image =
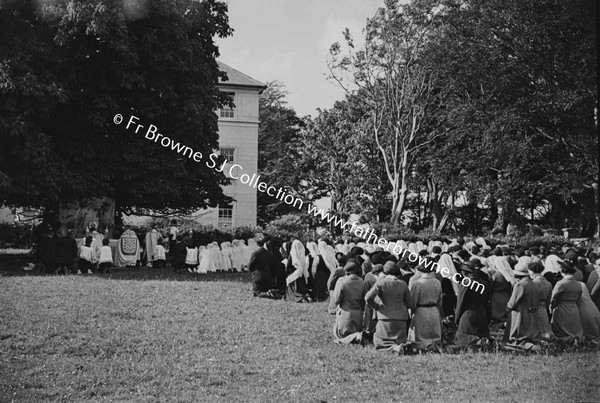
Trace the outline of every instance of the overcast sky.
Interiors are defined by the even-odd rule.
[[[262,82],[278,80],[285,84],[289,92],[287,99],[289,106],[295,109],[299,116],[316,114],[316,108],[330,108],[336,100],[343,99],[344,95],[342,90],[334,84],[326,80],[327,67],[326,59],[330,45],[337,41],[343,41],[342,31],[348,27],[358,43],[367,18],[372,17],[378,8],[383,5],[383,0],[228,0],[230,24],[235,31],[232,37],[218,40],[221,56],[219,60]]]

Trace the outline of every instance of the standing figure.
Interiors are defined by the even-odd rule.
[[[398,345],[406,343],[407,337],[407,326],[409,317],[408,309],[412,304],[412,300],[410,292],[406,283],[398,278],[400,271],[396,264],[391,261],[384,263],[383,270],[385,276],[377,281],[373,287],[368,291],[365,297],[366,302],[376,311],[377,321],[375,332],[373,336],[373,341],[376,349],[381,349],[399,351]]]
[[[363,281],[360,276],[361,272],[361,268],[356,262],[351,261],[343,268],[347,275],[340,279],[336,284],[333,296],[334,303],[336,308],[336,320],[333,330],[335,343],[347,344],[360,342],[363,328],[364,288]]]

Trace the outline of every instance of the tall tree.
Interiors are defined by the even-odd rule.
[[[0,142],[0,203],[25,206],[42,207],[92,196],[109,196],[116,200],[117,212],[135,213],[146,210],[187,212],[227,201],[220,188],[228,181],[204,164],[185,158],[144,138],[144,133],[135,134],[113,124],[113,116],[119,112],[126,119],[131,115],[137,116],[146,130],[152,123],[163,134],[202,153],[205,157],[218,147],[217,118],[215,111],[229,101],[217,88],[218,78],[227,79],[217,66],[218,49],[214,42],[214,36],[225,37],[231,34],[225,2],[211,0],[144,1],[92,0],[87,2],[61,0],[46,4],[32,1],[8,2],[0,11]]]
[[[349,52],[342,52],[339,42],[332,46],[329,65],[332,76],[350,94],[359,93],[359,98],[367,104],[370,112],[368,130],[376,144],[384,164],[386,175],[392,189],[392,204],[390,222],[397,223],[401,220],[409,190],[408,185],[410,174],[419,151],[445,132],[425,130],[425,121],[439,106],[440,97],[436,96],[433,76],[420,61],[422,48],[428,36],[428,28],[431,24],[423,14],[414,13],[393,0],[386,0],[385,7],[379,9],[376,15],[366,23],[364,49],[355,52],[353,41],[348,31],[344,35]]]
[[[303,178],[296,166],[299,156],[297,150],[297,142],[300,131],[305,125],[304,120],[297,116],[295,110],[289,107],[286,100],[287,90],[283,83],[277,81],[267,82],[267,87],[261,94],[259,100],[259,142],[258,169],[261,176],[261,180],[277,188],[287,189],[287,193],[302,197],[301,187]],[[263,225],[280,216],[292,213],[297,213],[297,208],[293,207],[262,192],[258,193],[258,221]]]

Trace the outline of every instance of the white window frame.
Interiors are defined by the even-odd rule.
[[[233,107],[225,106],[219,110],[219,118],[222,119],[235,119],[236,113],[235,114],[236,108],[234,103]],[[232,98],[235,104],[235,93],[236,92],[227,92],[223,91],[223,93],[228,95]]]
[[[235,208],[233,203],[225,207],[218,207],[217,212],[217,229],[232,229],[234,226],[234,218]],[[222,211],[231,211],[231,216],[224,219],[220,216]]]

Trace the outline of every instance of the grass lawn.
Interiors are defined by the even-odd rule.
[[[119,269],[109,278],[97,276],[23,276],[23,272],[0,261],[0,369],[0,401],[176,401],[418,401],[427,400],[598,401],[600,397],[600,352],[563,353],[556,355],[514,355],[507,353],[430,354],[411,356],[399,356],[356,346],[339,346],[332,343],[332,317],[326,314],[326,303],[295,304],[252,297],[249,273],[215,275],[202,277],[152,269]]]

